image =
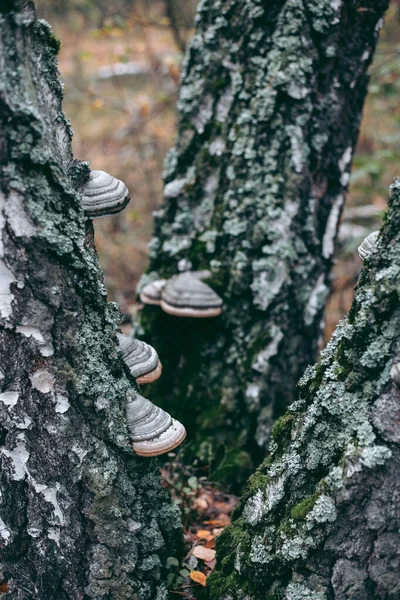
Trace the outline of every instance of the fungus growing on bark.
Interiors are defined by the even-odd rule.
[[[92,219],[116,213],[124,209],[130,201],[129,191],[124,183],[106,172],[98,170],[91,170],[89,180],[85,185],[83,189],[82,205],[86,215]]]
[[[177,447],[186,437],[186,431],[183,425],[163,410],[153,404],[148,400],[131,390],[128,394],[128,400],[126,408],[126,417],[128,430],[136,453],[142,456],[156,456],[170,451]]]
[[[193,267],[191,261],[185,258],[184,258],[180,260],[179,261],[177,265],[178,271],[181,272],[191,271],[191,270]]]
[[[393,381],[396,385],[396,386],[400,388],[400,362],[395,362],[391,368],[390,374]]]
[[[143,304],[160,305],[161,301],[161,292],[164,287],[166,283],[166,279],[160,279],[152,282],[148,284],[143,287],[140,293],[140,299]]]
[[[358,248],[358,252],[361,259],[364,260],[370,256],[376,244],[379,235],[379,231],[374,231],[366,237]]]
[[[119,345],[123,358],[131,373],[136,379],[139,384],[151,383],[160,377],[162,370],[162,366],[156,351],[152,346],[142,341],[129,336],[117,332],[117,337]]]
[[[172,315],[182,317],[194,317],[198,318],[218,316],[222,311],[222,300],[210,286],[201,281],[196,273],[188,272],[183,272],[169,279],[166,284],[161,293],[161,308],[166,312]]]

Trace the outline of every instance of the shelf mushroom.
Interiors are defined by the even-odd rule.
[[[142,341],[129,336],[117,332],[117,337],[119,345],[124,361],[139,384],[143,384],[150,383],[156,380],[161,376],[162,370],[162,365],[155,349],[150,345]]]
[[[151,457],[163,454],[173,450],[186,438],[186,431],[183,425],[178,421],[174,419],[166,412],[132,390],[128,394],[129,397],[126,408],[126,417],[128,430],[132,441],[133,448],[138,455]]]
[[[161,292],[164,287],[166,283],[166,279],[160,279],[149,283],[143,287],[140,293],[140,299],[143,304],[154,305],[160,305],[161,301]]]
[[[361,259],[364,260],[370,256],[376,244],[379,235],[379,231],[374,231],[367,236],[363,241],[358,248],[358,253]]]
[[[391,368],[390,374],[393,381],[399,389],[400,387],[400,362],[395,362]]]
[[[124,183],[106,172],[99,170],[91,170],[89,180],[85,185],[83,189],[82,206],[87,216],[92,219],[116,213],[124,209],[130,201],[129,191]]]
[[[161,308],[169,314],[180,317],[190,317],[201,318],[218,316],[222,311],[222,300],[212,288],[199,279],[196,273],[188,272],[183,272],[174,276],[168,280],[161,293]]]

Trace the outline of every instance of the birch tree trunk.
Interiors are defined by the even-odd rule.
[[[400,528],[400,482],[398,477],[400,460],[400,179],[392,187],[390,207],[375,253],[367,261],[358,283],[355,300],[348,317],[338,327],[317,365],[309,368],[300,382],[300,398],[273,427],[271,454],[250,481],[232,525],[220,537],[217,552],[217,569],[211,577],[211,597],[216,600],[301,600],[392,600],[400,598]]]
[[[218,475],[232,482],[250,468],[250,456],[258,462],[263,456],[273,421],[294,398],[295,384],[307,365],[315,360],[335,241],[368,82],[367,69],[373,55],[387,0],[366,0],[361,5],[354,0],[283,0],[268,3],[257,0],[202,0],[198,9],[195,35],[187,53],[180,92],[178,137],[165,166],[164,204],[156,217],[149,272],[141,284],[159,276],[167,277],[176,273],[178,261],[188,259],[195,269],[211,269],[210,285],[224,298],[224,315],[214,319],[190,320],[163,315],[157,307],[145,307],[141,321],[148,338],[157,348],[165,368],[157,389],[157,400],[183,420],[196,453],[219,468]]]
[[[136,458],[129,443],[124,414],[127,389],[135,385],[125,371],[115,344],[115,330],[119,315],[118,306],[107,303],[105,288],[93,244],[85,242],[85,222],[77,190],[89,175],[87,163],[74,163],[71,148],[71,128],[61,109],[62,90],[57,78],[56,54],[59,45],[45,22],[36,19],[33,3],[25,0],[7,0],[0,4],[0,312],[0,547],[2,591],[8,587],[8,597],[19,600],[114,599],[160,599],[168,597],[162,579],[166,557],[175,553],[182,537],[178,514],[161,485],[156,461]]]

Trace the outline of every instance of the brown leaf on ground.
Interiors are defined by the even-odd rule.
[[[207,578],[206,578],[205,574],[199,571],[193,571],[190,573],[190,577],[194,582],[198,583],[204,587],[206,586],[206,582]]]
[[[204,529],[201,529],[196,532],[196,537],[200,539],[204,539],[208,541],[212,540],[214,539],[214,535],[209,531]]]
[[[209,561],[206,563],[208,568],[210,569],[210,572],[213,570],[216,564],[216,560],[215,558],[211,561]],[[209,572],[208,575],[210,574]]]
[[[194,548],[192,554],[197,558],[206,561],[211,561],[215,558],[216,552],[214,549],[204,547],[199,545]]]
[[[207,500],[204,496],[200,496],[200,497],[195,498],[193,502],[193,509],[201,512],[207,510],[209,505]]]
[[[205,547],[208,548],[215,548],[215,541],[212,539],[210,539],[210,540],[206,542]]]
[[[222,501],[215,501],[213,504],[214,509],[218,511],[218,513],[227,514],[231,514],[233,509],[236,505],[238,500],[234,497],[229,497],[226,501],[220,502]]]
[[[223,527],[229,524],[230,523],[230,519],[228,515],[224,514],[220,514],[219,516],[218,514],[218,518],[205,521],[204,520],[204,524],[209,525],[211,525],[217,527]]]

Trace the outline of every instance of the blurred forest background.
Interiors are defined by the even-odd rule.
[[[37,0],[39,16],[48,20],[61,44],[59,67],[65,86],[65,110],[75,132],[73,143],[76,158],[89,161],[92,168],[106,170],[126,183],[131,192],[132,200],[126,210],[116,216],[95,221],[96,243],[102,268],[105,272],[109,299],[118,302],[124,314],[133,318],[137,309],[135,287],[146,265],[148,252],[147,245],[152,233],[152,214],[161,203],[163,161],[174,140],[180,71],[185,49],[191,38],[197,0]],[[399,175],[400,133],[400,0],[391,3],[381,35],[374,62],[370,70],[371,81],[345,209],[340,229],[336,263],[333,272],[333,292],[327,304],[324,339],[328,340],[337,322],[349,308],[361,265],[356,249],[363,237],[380,225],[381,214],[385,207],[388,187],[395,176]]]

